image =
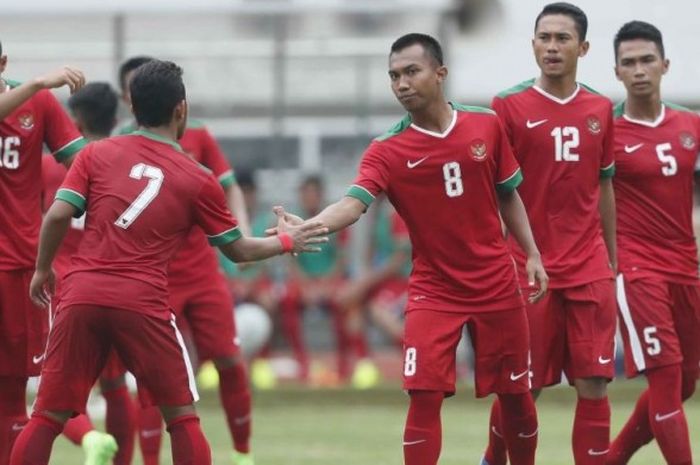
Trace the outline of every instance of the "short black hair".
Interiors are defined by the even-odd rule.
[[[173,62],[155,59],[138,67],[130,83],[130,88],[133,113],[138,124],[147,127],[155,127],[168,124],[172,118],[175,107],[186,98],[185,87],[182,78],[183,72],[181,68]]]
[[[119,69],[119,82],[120,88],[123,94],[127,88],[127,84],[126,80],[127,74],[144,64],[154,60],[155,58],[148,56],[142,55],[140,56],[136,56],[128,59],[122,63]]]
[[[320,190],[324,190],[324,184],[323,180],[321,176],[317,174],[312,174],[304,177],[299,185],[299,189],[303,189],[307,187],[314,187]]]
[[[655,43],[663,60],[665,57],[665,52],[662,34],[656,26],[646,22],[635,20],[626,23],[619,29],[614,39],[614,45],[615,59],[617,60],[620,42],[640,39],[650,41]]]
[[[93,82],[87,84],[71,96],[68,100],[68,106],[73,113],[78,117],[90,133],[106,137],[109,136],[116,122],[116,115],[118,104],[118,96],[111,86],[105,82]]]
[[[558,2],[547,4],[538,15],[535,22],[535,32],[542,17],[552,15],[563,15],[568,16],[573,20],[581,42],[585,41],[587,32],[588,24],[587,16],[579,7],[567,2]]]
[[[418,44],[422,46],[426,53],[432,57],[440,67],[443,65],[443,53],[441,45],[436,39],[429,35],[420,33],[409,33],[398,38],[391,46],[390,55],[401,51],[413,45]]]

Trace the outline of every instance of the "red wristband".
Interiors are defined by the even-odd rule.
[[[289,234],[285,233],[281,233],[277,236],[282,246],[283,252],[283,253],[287,253],[292,251],[294,246],[294,244],[293,240]]]

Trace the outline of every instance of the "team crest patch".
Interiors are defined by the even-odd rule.
[[[681,144],[685,149],[690,150],[694,149],[697,143],[695,137],[691,134],[687,132],[684,132],[680,133],[679,138]]]
[[[34,126],[34,119],[31,113],[23,113],[18,116],[18,120],[21,128],[27,130],[31,130]]]
[[[599,134],[601,131],[601,123],[599,119],[595,116],[589,116],[586,121],[588,130],[593,134]]]
[[[475,161],[482,161],[486,159],[487,155],[487,147],[484,141],[480,139],[476,139],[472,141],[470,149],[471,149],[472,157]]]

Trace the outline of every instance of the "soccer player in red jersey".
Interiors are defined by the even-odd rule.
[[[134,403],[128,391],[125,378],[126,370],[116,354],[112,353],[100,377],[100,389],[106,401],[106,429],[111,436],[95,431],[87,415],[80,415],[69,420],[64,427],[63,434],[74,443],[82,446],[86,454],[86,465],[112,463],[112,456],[115,465],[125,465],[131,463],[135,439],[136,421],[136,411]],[[94,82],[86,85],[69,98],[68,105],[76,126],[88,141],[95,141],[109,137],[116,124],[118,96],[108,83]],[[53,267],[57,277],[57,287],[55,296],[52,300],[52,307],[56,308],[60,294],[60,282],[69,270],[72,256],[77,253],[83,234],[85,220],[84,216],[72,219],[70,227],[53,262]],[[50,206],[67,173],[66,167],[45,156],[42,161],[42,173],[44,189],[43,196],[45,209]]]
[[[84,77],[80,71],[68,67],[22,84],[0,77],[0,115],[5,115],[0,122],[0,196],[3,210],[0,216],[0,465],[7,465],[12,445],[27,421],[25,392],[28,378],[40,374],[48,329],[48,315],[34,308],[28,296],[29,283],[34,266],[41,215],[41,165],[42,149],[45,143],[58,160],[67,163],[84,146],[85,142],[55,97],[46,89],[69,85],[73,91],[83,85]],[[8,60],[0,47],[0,75],[4,74]]]
[[[70,170],[42,224],[36,268],[30,286],[30,295],[36,305],[48,305],[53,284],[52,261],[72,218],[87,210],[85,233],[78,252],[62,285],[62,294],[46,352],[46,358],[32,418],[18,438],[11,456],[11,465],[47,465],[53,441],[69,417],[84,412],[88,394],[113,348],[161,409],[171,435],[173,462],[177,465],[203,465],[211,463],[210,450],[200,428],[193,403],[198,397],[187,353],[168,305],[167,264],[194,225],[202,227],[210,242],[235,261],[259,260],[290,251],[318,250],[312,245],[326,240],[319,222],[289,228],[280,214],[279,225],[286,233],[277,240],[243,237],[226,206],[224,194],[216,179],[182,151],[176,141],[186,125],[187,107],[181,69],[172,62],[153,61],[139,69],[131,82],[133,110],[140,129],[131,135],[94,142],[84,149]]]
[[[628,376],[645,375],[648,383],[628,421],[612,444],[606,465],[626,465],[636,451],[654,438],[669,465],[688,465],[692,463],[688,427],[682,403],[693,394],[700,371],[700,296],[697,250],[692,224],[693,179],[700,138],[700,118],[696,113],[661,100],[661,79],[668,70],[669,62],[665,55],[661,32],[648,22],[632,21],[621,27],[614,40],[617,78],[626,86],[626,100],[615,108],[615,140],[616,174],[614,182],[618,215],[618,245],[619,269],[617,294],[625,348],[625,363]]]
[[[233,457],[234,465],[253,465],[250,444],[252,419],[251,414],[251,396],[246,365],[238,346],[232,309],[234,305],[227,282],[219,270],[217,257],[200,228],[193,228],[168,267],[168,281],[170,296],[170,304],[178,318],[185,318],[191,330],[200,361],[212,360],[219,374],[219,392],[234,446]],[[250,230],[242,191],[236,182],[234,173],[216,141],[203,124],[190,120],[179,142],[184,151],[213,172],[226,194],[231,210],[238,220],[242,232],[248,234]],[[145,465],[156,465],[159,458],[162,422],[158,411],[154,408],[141,413],[139,438]],[[128,60],[120,67],[119,76],[123,100],[131,106],[129,83],[136,69],[154,58],[139,56]],[[121,133],[129,133],[133,128],[122,128]]]
[[[587,53],[590,44],[586,41],[587,19],[585,13],[575,6],[564,2],[546,5],[537,17],[532,45],[540,76],[501,93],[493,99],[492,106],[503,123],[525,179],[519,190],[528,213],[535,239],[542,252],[542,260],[550,278],[550,292],[546,298],[528,308],[532,355],[533,393],[537,398],[542,388],[560,383],[563,371],[578,393],[572,439],[574,463],[578,465],[604,464],[609,445],[610,406],[607,397],[607,384],[614,376],[614,340],[616,321],[614,276],[615,260],[615,208],[611,177],[614,173],[612,103],[576,81],[577,61]],[[502,406],[496,401],[492,409],[489,442],[482,464],[502,465],[506,463],[503,429],[506,425]],[[521,272],[525,263],[524,253],[511,241],[514,256]]]
[[[314,217],[335,232],[357,221],[379,193],[384,192],[405,222],[411,237],[413,260],[406,312],[404,351],[404,386],[411,399],[403,439],[405,465],[436,465],[441,447],[440,409],[444,398],[455,393],[455,351],[465,324],[470,331],[476,355],[476,394],[479,398],[495,392],[503,404],[504,432],[513,465],[533,464],[537,440],[537,417],[530,393],[527,318],[513,262],[501,229],[499,213],[528,256],[527,273],[531,286],[541,286],[528,297],[533,302],[545,294],[547,279],[516,187],[523,178],[498,117],[489,109],[447,103],[442,88],[447,75],[438,41],[423,34],[407,34],[393,43],[389,57],[389,75],[393,92],[409,115],[369,146],[361,162],[358,176],[346,196]]]

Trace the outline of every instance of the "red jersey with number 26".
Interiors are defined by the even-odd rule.
[[[241,235],[227,207],[223,192],[216,179],[182,151],[178,144],[145,131],[136,131],[131,135],[115,137],[92,143],[77,157],[56,197],[75,206],[81,212],[87,208],[87,218],[83,240],[64,281],[61,305],[88,304],[136,311],[164,319],[169,318],[167,279],[167,264],[195,224],[201,226],[212,245],[221,245],[239,239]]]
[[[683,284],[696,284],[698,280],[698,268],[697,249],[692,224],[693,180],[694,170],[700,145],[700,116],[686,109],[669,104],[663,105],[661,114],[655,122],[637,121],[624,115],[624,104],[619,104],[615,112],[615,148],[617,172],[614,181],[617,209],[617,226],[619,269],[627,279],[650,277]]]
[[[42,185],[41,180],[41,169],[43,146],[47,145],[59,162],[71,157],[85,145],[85,141],[51,92],[43,89],[26,101],[0,122],[0,270],[33,269],[35,263],[39,231],[42,217],[41,200]],[[11,88],[17,86],[17,82],[8,82]]]
[[[493,98],[492,107],[503,122],[517,159],[523,171],[524,181],[518,190],[526,208],[535,240],[542,255],[543,264],[550,278],[549,288],[567,288],[613,277],[603,236],[599,212],[600,178],[614,176],[612,103],[608,100],[578,83],[575,93],[566,99],[558,99],[536,86],[533,79],[505,91]],[[520,272],[524,271],[525,256],[515,241],[510,240]]]
[[[419,308],[455,312],[482,312],[509,309],[523,305],[513,261],[502,233],[496,190],[508,192],[516,188],[522,178],[506,136],[496,115],[488,109],[453,105],[454,111],[452,124],[441,134],[425,130],[412,124],[409,115],[385,135],[375,140],[364,154],[357,177],[347,194],[369,205],[378,194],[384,192],[406,224],[412,244],[413,268],[409,282],[408,310]]]

